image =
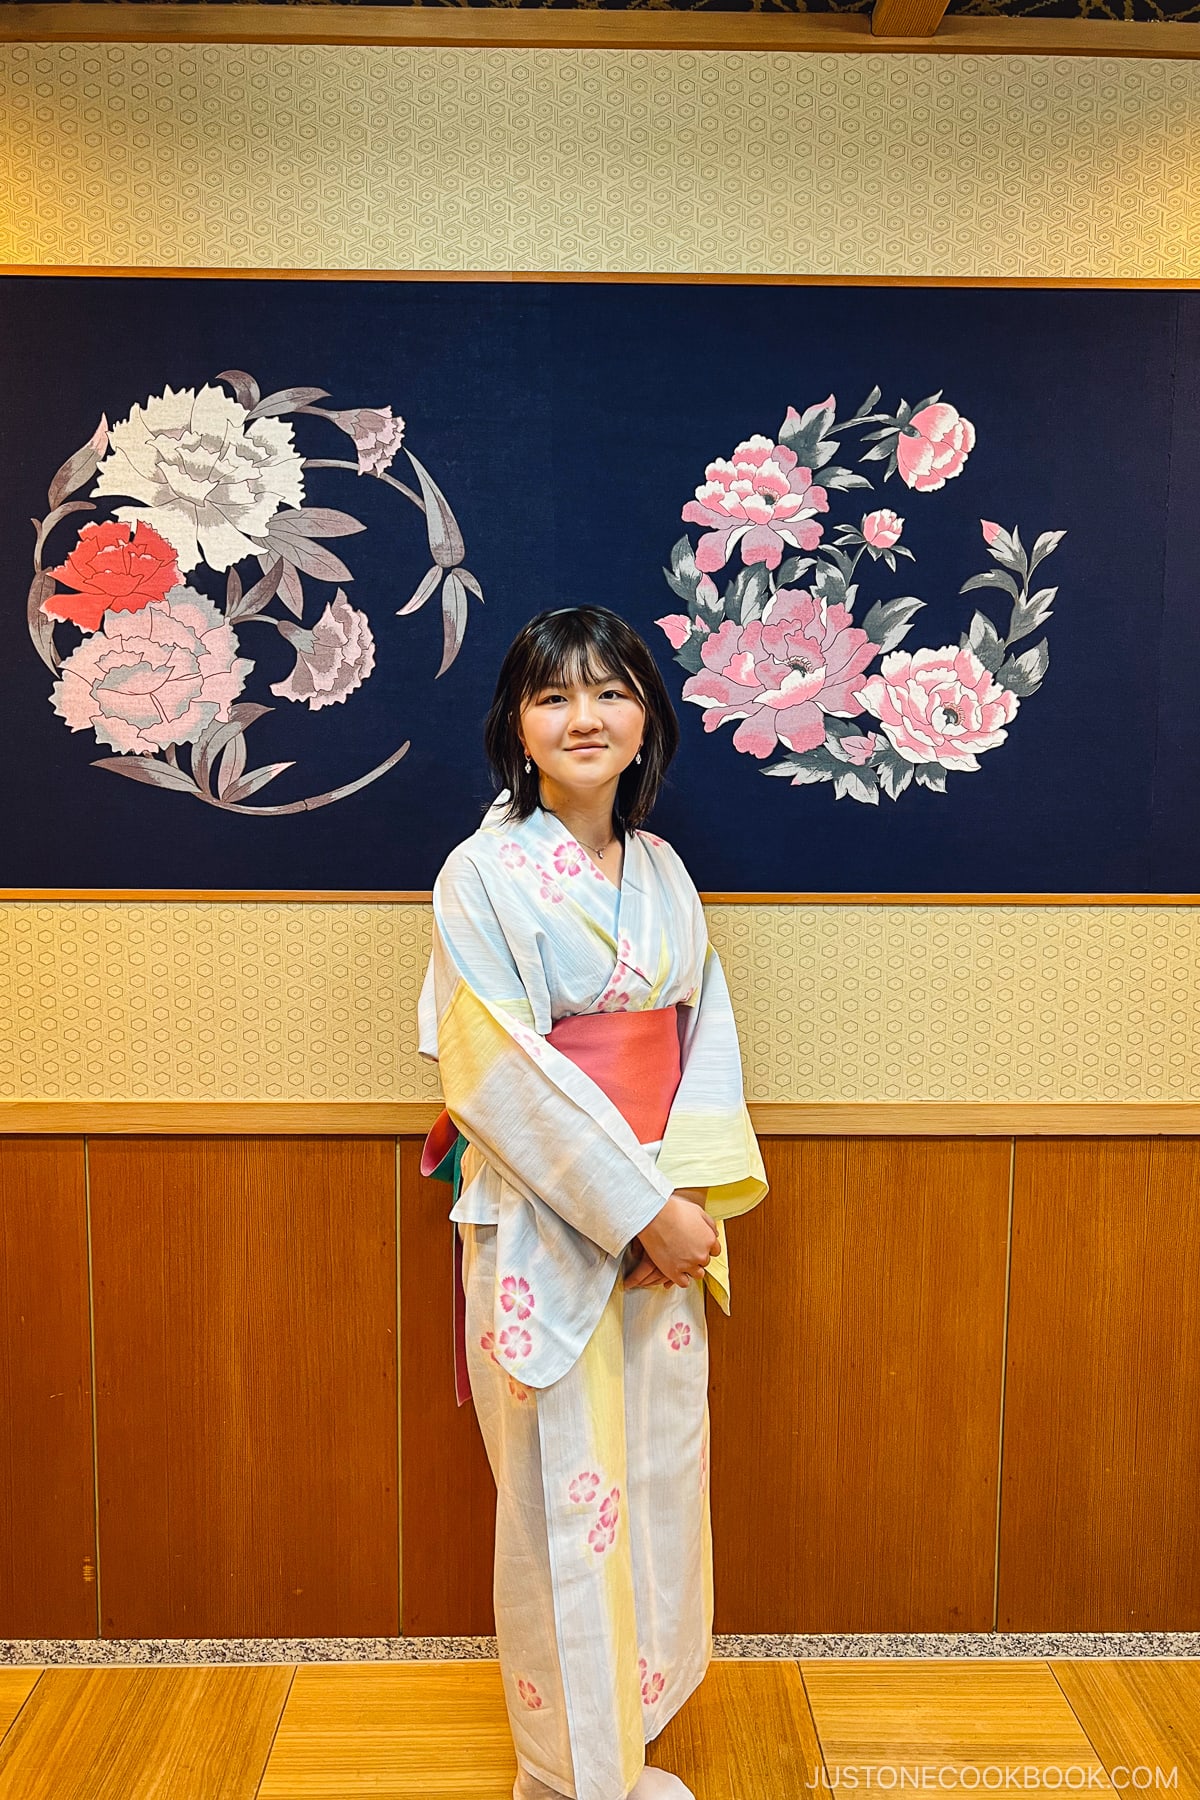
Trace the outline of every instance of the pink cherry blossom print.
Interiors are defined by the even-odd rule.
[[[975,442],[975,427],[951,405],[942,402],[929,405],[914,414],[896,441],[895,451],[898,471],[909,488],[921,492],[934,491],[941,488],[946,480],[960,473]]]
[[[479,1342],[481,1348],[498,1368],[503,1366],[496,1355],[495,1338],[493,1331],[487,1331],[481,1335]]]
[[[879,718],[882,729],[897,754],[913,764],[934,762],[950,770],[977,770],[977,754],[1005,742],[1006,728],[1020,705],[1014,692],[998,684],[969,647],[947,646],[937,650],[923,648],[913,653],[895,651],[883,657],[878,670],[855,695],[866,709]]]
[[[779,589],[761,618],[743,626],[730,619],[704,641],[701,652],[704,668],[683,683],[683,699],[703,707],[705,732],[716,731],[726,720],[741,720],[732,737],[735,750],[765,758],[781,747],[802,752],[822,745],[826,734],[825,714],[852,718],[860,709],[854,691],[878,649],[841,604],[827,605],[812,592]]]
[[[639,828],[636,834],[646,842],[656,847],[661,848],[664,844],[665,840],[649,831]]]
[[[601,1477],[597,1472],[585,1470],[576,1475],[569,1484],[568,1496],[573,1504],[583,1504],[592,1502],[599,1490]]]
[[[499,858],[503,867],[511,871],[523,867],[527,860],[524,852],[516,842],[507,841],[500,846]]]
[[[681,518],[710,528],[698,543],[695,560],[699,570],[710,573],[724,567],[735,545],[739,545],[743,562],[777,569],[787,547],[813,550],[821,540],[822,530],[814,515],[829,511],[826,490],[813,483],[812,470],[799,466],[795,452],[758,433],[736,446],[731,461],[719,458],[707,465],[706,479],[682,510]]]
[[[667,1335],[669,1347],[673,1350],[679,1350],[688,1346],[691,1340],[691,1328],[688,1323],[681,1321],[672,1324],[669,1328]]]
[[[564,897],[564,890],[553,874],[537,865],[537,873],[540,881],[539,896],[542,900],[555,904],[561,902]]]
[[[659,1671],[650,1672],[645,1658],[639,1658],[639,1672],[642,1702],[647,1706],[656,1704],[665,1689],[665,1676]]]
[[[596,1523],[588,1533],[588,1542],[595,1553],[602,1554],[610,1548],[614,1542],[619,1522],[620,1510],[619,1506],[620,1496],[620,1488],[614,1488],[601,1503]]]
[[[518,1678],[518,1693],[524,1705],[531,1710],[540,1710],[543,1706],[543,1700],[536,1686],[532,1681],[522,1678]]]
[[[556,846],[553,852],[554,867],[558,874],[573,877],[584,871],[587,866],[588,861],[582,848],[578,843],[568,840]]]
[[[518,1320],[523,1320],[530,1316],[535,1304],[535,1300],[527,1280],[522,1276],[507,1275],[501,1280],[499,1297],[502,1310],[510,1313],[515,1309]]]
[[[506,1359],[512,1361],[530,1356],[532,1347],[531,1333],[519,1326],[510,1326],[499,1333],[497,1344]]]
[[[508,1379],[508,1389],[511,1398],[518,1403],[527,1403],[530,1397],[530,1390],[510,1375]]]
[[[514,1021],[509,1028],[512,1036],[530,1056],[536,1060],[543,1060],[545,1051],[545,1040],[537,1033],[520,1021]]]

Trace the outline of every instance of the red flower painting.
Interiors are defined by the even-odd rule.
[[[153,527],[116,520],[86,524],[66,562],[45,572],[72,591],[50,593],[41,607],[51,617],[76,624],[86,631],[97,631],[106,611],[136,612],[153,601],[160,601],[182,582],[176,551]]]

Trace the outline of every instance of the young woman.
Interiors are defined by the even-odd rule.
[[[449,855],[434,888],[434,948],[420,1003],[420,1052],[438,1060],[447,1111],[427,1146],[426,1167],[454,1163],[464,1305],[460,1401],[469,1383],[497,1488],[495,1603],[501,1672],[519,1767],[514,1800],[691,1800],[678,1777],[645,1765],[645,1748],[700,1683],[711,1655],[713,1598],[709,1495],[705,1280],[728,1312],[728,1271],[722,1221],[759,1203],[767,1187],[744,1101],[736,1034],[725,982],[693,883],[670,845],[642,829],[678,740],[678,725],[650,651],[628,624],[603,607],[543,612],[521,631],[505,656],[485,730],[488,758],[504,788],[476,832]]]

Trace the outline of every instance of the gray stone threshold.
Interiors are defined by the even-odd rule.
[[[496,1659],[496,1640],[491,1637],[447,1637],[443,1638],[52,1640],[0,1640],[0,1666],[158,1666],[349,1662],[426,1661]],[[1008,1633],[716,1636],[713,1653],[723,1659],[908,1658],[1141,1658],[1176,1659],[1200,1657],[1200,1632],[1012,1634]]]

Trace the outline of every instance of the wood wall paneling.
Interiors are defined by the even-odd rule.
[[[718,1630],[744,1633],[987,1630],[992,1626],[1002,1355],[1011,1149],[1004,1141],[815,1139],[763,1144],[772,1191],[765,1205],[731,1224],[732,1315],[727,1321],[711,1307],[714,1531]]]
[[[396,1635],[398,1623],[395,1145],[387,1139],[122,1139],[92,1139],[89,1145],[95,1325],[102,1636],[132,1637]]]
[[[1020,1142],[1016,1153],[999,1588],[999,1628],[1020,1631],[1193,1630],[1200,1626],[1200,1222],[1200,1144],[1194,1141],[1073,1141]]]
[[[401,1382],[403,1517],[403,1632],[409,1636],[490,1635],[494,1630],[492,1591],[495,1509],[495,1487],[471,1401],[457,1408],[454,1389],[453,1340],[453,1227],[448,1220],[450,1187],[420,1176],[420,1141],[409,1139],[401,1143],[401,1316],[403,1323]]]
[[[83,1639],[97,1636],[91,1382],[84,1153],[82,1141],[54,1138],[0,1139],[0,1638],[51,1637]]]

